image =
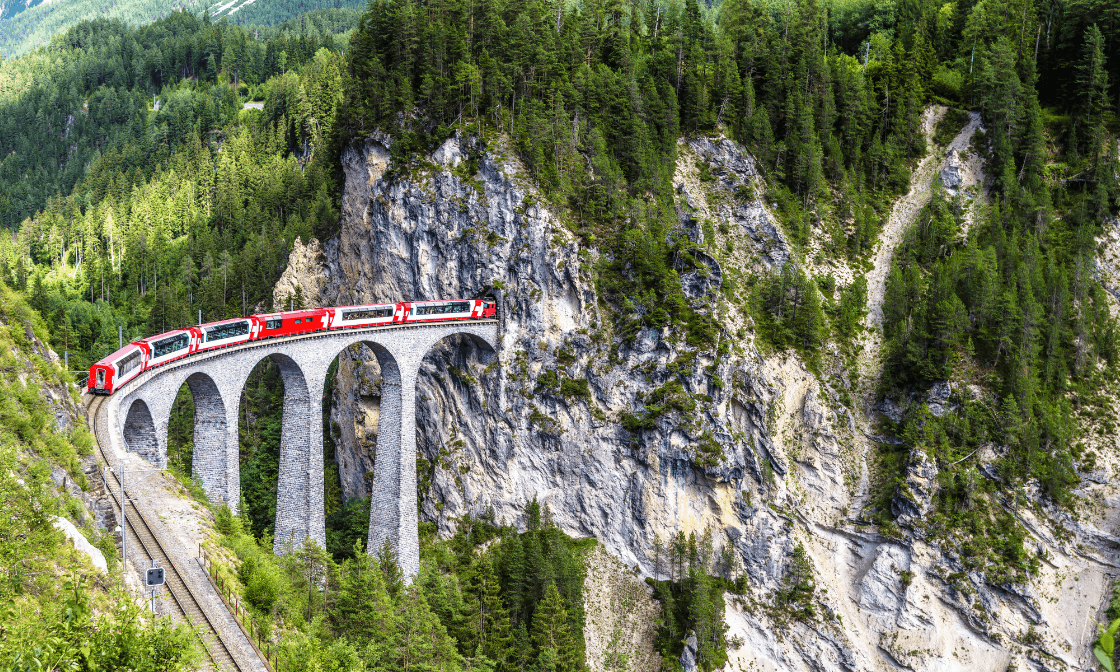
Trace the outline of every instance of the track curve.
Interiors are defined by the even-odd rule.
[[[182,575],[179,568],[159,540],[141,511],[128,497],[127,490],[125,494],[128,529],[121,534],[131,532],[133,539],[151,559],[157,560],[165,570],[165,581],[173,602],[181,615],[194,626],[205,651],[216,669],[250,672],[239,664],[230,647],[221,637],[220,630],[207,613],[203,605]],[[107,397],[94,396],[87,406],[89,426],[94,436],[100,458],[107,466],[111,464],[103,448],[102,438],[107,427],[107,420],[99,413]],[[101,471],[107,491],[119,510],[121,493],[118,472]]]

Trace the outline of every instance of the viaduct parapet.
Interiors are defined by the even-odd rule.
[[[274,547],[277,554],[309,537],[325,548],[322,412],[324,386],[329,366],[344,349],[359,343],[367,345],[379,359],[383,380],[367,549],[374,553],[388,537],[404,574],[411,579],[419,570],[415,443],[416,380],[422,359],[442,339],[457,335],[467,336],[485,349],[496,350],[499,333],[496,320],[320,332],[309,335],[253,342],[191,357],[143,373],[111,397],[101,410],[107,413],[113,451],[129,450],[160,467],[166,466],[168,426],[173,402],[183,383],[187,383],[195,402],[193,468],[211,500],[228,503],[235,511],[240,500],[238,417],[241,393],[253,368],[266,357],[278,364],[284,387],[284,397]]]

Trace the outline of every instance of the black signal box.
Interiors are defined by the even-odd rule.
[[[153,586],[162,585],[165,583],[164,568],[150,568],[146,570],[146,586]]]

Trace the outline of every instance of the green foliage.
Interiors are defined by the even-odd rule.
[[[934,381],[952,378],[964,366],[980,365],[993,373],[994,392],[1005,399],[993,414],[999,419],[965,431],[969,434],[979,432],[1011,448],[1000,471],[1008,478],[1037,477],[1050,497],[1063,502],[1077,479],[1072,467],[1071,440],[1073,434],[1066,390],[1086,384],[1094,372],[1092,361],[1112,358],[1115,327],[1102,309],[1103,299],[1087,281],[1093,251],[1088,222],[1052,219],[1045,236],[1039,234],[1034,206],[993,204],[984,220],[974,223],[964,247],[958,242],[960,210],[936,192],[896,253],[883,305],[886,358],[884,385],[926,388]]]
[[[672,180],[677,134],[723,130],[753,148],[774,181],[783,223],[794,242],[805,243],[817,216],[815,209],[830,187],[850,180],[875,190],[902,191],[908,184],[906,162],[925,151],[919,120],[928,44],[890,45],[876,56],[876,67],[865,73],[851,56],[829,49],[825,14],[816,3],[802,3],[793,9],[742,0],[722,4],[719,23],[706,21],[699,5],[686,3],[668,10],[606,11],[618,21],[574,6],[558,8],[543,2],[490,5],[476,17],[469,3],[452,2],[436,13],[421,14],[405,0],[371,4],[353,40],[350,91],[344,121],[346,132],[358,137],[379,128],[394,136],[393,158],[405,170],[421,161],[418,154],[443,139],[455,124],[488,136],[491,129],[507,134],[523,164],[549,200],[573,213],[572,228],[582,240],[603,250],[594,276],[602,299],[616,307],[617,333],[629,342],[641,327],[686,326],[690,345],[713,344],[719,326],[683,296],[673,263],[689,251],[680,238]],[[859,215],[854,245],[860,255],[873,234],[872,218]],[[700,181],[714,179],[710,166],[701,161]],[[815,345],[818,335],[800,334]],[[884,112],[877,102],[892,101]]]
[[[347,499],[339,510],[327,516],[326,525],[327,549],[338,563],[354,555],[361,547],[367,538],[370,512],[370,497]]]
[[[757,286],[753,297],[759,317],[758,333],[777,349],[793,347],[809,352],[814,351],[824,341],[826,325],[819,292],[816,285],[802,270],[787,263],[775,274],[767,278]]]
[[[1115,638],[1118,630],[1120,630],[1120,619],[1116,619],[1109,625],[1107,629],[1102,625],[1098,624],[1099,635],[1094,645],[1093,652],[1095,657],[1102,667],[1107,672],[1115,672],[1114,660]]]
[[[967,111],[955,108],[949,108],[937,123],[933,139],[933,142],[940,147],[946,147],[968,122],[969,118]]]
[[[841,296],[839,302],[831,313],[833,320],[832,324],[838,336],[850,342],[857,336],[867,309],[867,286],[865,277],[859,276],[841,290]]]
[[[565,378],[561,381],[560,388],[560,395],[566,398],[579,398],[590,401],[590,394],[589,383],[586,378],[574,379]]]
[[[539,394],[545,391],[558,391],[561,385],[559,376],[555,370],[548,369],[544,371],[538,376],[535,394]]]
[[[254,367],[247,380],[240,399],[239,430],[241,491],[245,501],[252,534],[258,538],[271,538],[275,523],[283,413],[284,387],[278,366],[270,359],[264,359]]]
[[[661,553],[656,554],[655,577],[667,573],[669,580],[646,579],[654,589],[654,595],[662,604],[662,618],[656,634],[655,645],[663,657],[663,666],[672,669],[682,654],[685,640],[693,632],[697,638],[697,661],[701,669],[708,672],[722,668],[727,660],[727,625],[723,622],[724,610],[723,592],[729,587],[726,567],[722,571],[714,555],[710,533],[706,532],[698,540],[694,532],[686,537],[682,531],[670,540],[665,558],[668,562],[667,572],[663,570]]]
[[[680,380],[673,379],[652,391],[646,401],[645,412],[639,417],[625,411],[621,416],[621,423],[628,432],[635,433],[643,429],[651,429],[655,427],[657,419],[666,413],[675,411],[681,414],[682,420],[689,421],[696,408],[696,402],[684,388]]]
[[[89,432],[60,433],[44,389],[66,390],[70,376],[33,354],[31,338],[47,340],[41,321],[16,292],[0,284],[0,365],[6,373],[0,412],[0,553],[0,670],[69,669],[129,669],[147,672],[194,669],[200,660],[192,632],[167,620],[146,624],[136,604],[120,589],[104,587],[113,582],[84,580],[86,575],[97,574],[84,553],[76,550],[53,524],[59,516],[78,521],[82,502],[57,488],[51,477],[52,467],[61,466],[77,486],[89,489],[76,455],[89,453]],[[81,531],[106,554],[111,571],[115,571],[116,548],[110,536],[86,527]]]
[[[783,586],[780,593],[779,606],[787,611],[795,618],[802,620],[812,620],[817,616],[814,608],[815,590],[814,572],[805,549],[799,541],[796,545],[783,579]]]
[[[0,642],[0,666],[10,670],[67,669],[114,670],[126,669],[141,672],[165,672],[196,669],[202,657],[196,647],[197,637],[185,626],[162,618],[146,624],[138,606],[124,594],[114,594],[116,605],[94,617],[91,602],[91,591],[86,582],[70,577],[64,583],[61,599],[36,603],[37,609],[26,611],[30,605],[26,599],[10,600],[0,608],[0,619],[4,624],[4,638]]]
[[[406,585],[388,541],[373,555],[362,550],[360,540],[339,564],[310,540],[278,557],[241,528],[226,507],[216,510],[222,544],[237,553],[236,587],[266,631],[283,621],[285,628],[280,653],[283,663],[302,670],[318,665],[323,669],[350,670],[381,669],[429,671],[548,669],[570,671],[583,670],[582,550],[588,544],[566,537],[551,522],[547,508],[533,500],[526,508],[526,532],[496,525],[491,511],[481,520],[462,518],[455,536],[444,541],[436,538],[434,524],[421,524],[421,569],[411,586]]]
[[[240,315],[258,303],[270,305],[273,287],[295,237],[325,236],[336,230],[338,218],[334,123],[345,86],[346,59],[336,51],[333,35],[319,33],[311,22],[307,34],[276,33],[257,40],[241,27],[208,24],[186,13],[177,13],[138,30],[107,20],[82,23],[32,55],[0,63],[0,224],[19,231],[0,240],[0,278],[30,293],[34,307],[57,326],[51,344],[70,353],[71,368],[81,369],[117,348],[117,325],[124,325],[126,340],[195,322],[201,309],[205,321]],[[243,110],[238,94],[244,84],[264,101],[264,111]],[[174,444],[178,470],[189,476],[187,438],[179,435]],[[220,72],[208,69],[214,57],[222,64]]]

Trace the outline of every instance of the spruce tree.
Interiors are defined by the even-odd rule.
[[[467,626],[471,633],[471,640],[481,653],[501,667],[505,665],[510,652],[510,624],[509,615],[501,598],[498,577],[494,570],[490,554],[485,552],[478,561],[466,591],[464,615],[469,615]]]
[[[387,536],[383,541],[378,551],[377,558],[378,565],[383,575],[386,588],[392,597],[396,598],[399,594],[404,582],[403,574],[397,561],[397,557]]]
[[[520,535],[512,533],[502,542],[502,571],[505,587],[506,600],[512,622],[519,624],[525,624],[526,604],[529,600],[528,592],[531,585],[526,574],[526,567],[524,553]]]
[[[555,583],[550,583],[544,592],[544,596],[538,605],[532,621],[532,641],[535,653],[539,659],[544,651],[550,649],[556,652],[556,671],[563,672],[576,669],[576,651],[570,634],[567,609]]]
[[[339,590],[330,616],[333,629],[341,636],[345,636],[362,647],[368,642],[386,637],[391,627],[392,602],[384,583],[383,572],[375,563],[375,559],[367,553],[359,552],[343,565]]]
[[[395,611],[393,623],[395,630],[390,634],[388,651],[383,667],[404,672],[452,672],[461,668],[461,658],[445,628],[428,606],[418,587],[411,586],[401,590]]]

